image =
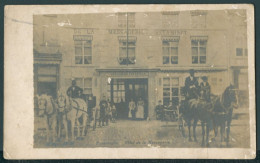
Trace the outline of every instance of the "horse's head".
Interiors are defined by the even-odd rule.
[[[238,106],[238,104],[237,93],[235,88],[232,84],[226,88],[223,94],[223,97],[224,105],[230,108],[237,108]]]
[[[59,112],[63,112],[65,110],[67,99],[66,101],[66,96],[62,94],[64,93],[59,93],[57,98],[58,110]]]

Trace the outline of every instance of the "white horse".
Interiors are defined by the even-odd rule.
[[[37,96],[38,102],[38,115],[44,117],[44,122],[46,127],[47,137],[47,143],[50,143],[50,139],[51,137],[53,138],[53,142],[56,142],[57,134],[56,130],[57,124],[57,110],[55,109],[55,105],[53,100],[52,97],[45,94],[44,94],[40,96]]]
[[[64,125],[65,133],[65,140],[67,143],[69,139],[68,136],[68,121],[70,121],[71,127],[71,138],[73,142],[75,140],[74,131],[75,125],[76,123],[77,131],[77,136],[81,136],[85,135],[85,131],[87,126],[87,120],[88,116],[87,111],[87,106],[86,102],[82,99],[78,98],[74,98],[74,99],[68,97],[64,94],[59,92],[57,100],[58,108],[59,112],[62,113],[62,121]],[[79,118],[82,117],[82,124],[79,123]],[[80,128],[82,128],[82,130],[80,133]]]

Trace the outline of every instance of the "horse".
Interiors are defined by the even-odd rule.
[[[229,134],[230,130],[230,126],[232,117],[232,113],[234,106],[235,108],[234,103],[237,102],[236,95],[234,92],[234,85],[229,85],[221,95],[211,99],[210,103],[205,99],[191,99],[187,101],[182,101],[180,107],[180,114],[181,112],[183,118],[186,122],[188,126],[189,134],[189,141],[192,141],[190,130],[191,124],[192,119],[193,121],[193,133],[194,141],[198,142],[197,141],[196,134],[196,130],[197,122],[201,120],[202,134],[202,141],[201,146],[205,146],[205,142],[208,147],[209,145],[209,133],[211,128],[214,128],[215,134],[215,138],[217,135],[217,130],[218,126],[221,126],[221,138],[223,142],[223,132],[225,128],[227,122],[227,143],[228,141]],[[205,124],[206,126],[206,141],[205,138]],[[185,132],[183,128],[183,136],[185,136]],[[203,98],[203,95],[199,96]]]
[[[71,126],[71,138],[73,142],[75,140],[74,129],[76,123],[77,130],[77,136],[79,136],[83,137],[83,134],[85,137],[85,131],[87,127],[88,114],[87,113],[87,106],[86,102],[82,99],[78,98],[71,98],[67,96],[62,93],[59,93],[57,100],[58,109],[59,111],[62,115],[62,121],[64,125],[65,133],[65,142],[68,142],[69,140],[69,135],[68,122],[70,122]],[[81,118],[82,118],[82,122],[81,126],[79,120]],[[80,126],[81,128],[82,126],[82,130],[80,133]]]
[[[233,85],[230,85],[230,86],[226,88],[223,94],[217,98],[214,104],[213,109],[213,119],[215,138],[213,139],[214,141],[217,136],[218,132],[218,128],[220,127],[221,141],[222,143],[224,139],[225,127],[226,129],[226,144],[227,148],[229,145],[229,141],[230,129],[232,118],[233,111],[234,107],[236,110],[238,107],[238,99],[237,94],[235,90]]]
[[[51,136],[54,143],[55,141],[56,143],[57,134],[56,130],[57,124],[57,111],[55,106],[54,101],[52,97],[45,94],[38,96],[37,94],[38,104],[38,115],[44,117],[44,121],[46,126],[47,138],[47,143],[50,143]]]

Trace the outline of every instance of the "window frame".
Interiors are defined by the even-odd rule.
[[[75,58],[74,56],[75,62],[74,61],[75,65],[91,65],[92,63],[92,40],[74,40]],[[78,48],[81,47],[81,54],[78,55],[76,52],[76,48]],[[77,63],[76,61],[76,57],[81,57],[82,63]],[[85,52],[85,48],[90,48],[90,54],[86,55]],[[90,63],[85,63],[85,58],[86,60],[89,56],[90,58]],[[80,42],[80,44],[76,44],[76,42]],[[85,46],[88,45],[88,41],[89,42],[89,46]]]
[[[192,40],[191,39],[191,55],[192,59],[191,57],[192,64],[206,64],[207,62],[207,40]],[[205,48],[205,55],[202,55],[201,52],[201,48]],[[196,48],[197,52],[197,55],[194,55],[193,52],[193,48]],[[201,63],[201,57],[205,57],[205,63]],[[195,62],[197,63],[193,62],[193,57],[197,57],[197,62]],[[192,45],[194,44],[192,42],[195,41],[199,44],[196,45]],[[204,41],[205,43],[205,45],[201,45],[201,41],[202,42]]]
[[[179,40],[162,40],[162,60],[163,58],[162,64],[165,65],[177,65],[179,62]],[[177,50],[177,54],[173,54],[172,52],[172,48],[176,48]],[[172,60],[173,57],[176,57],[177,59],[177,63],[173,63]],[[169,50],[168,49],[168,54],[164,54],[164,48],[168,48]],[[168,57],[168,63],[164,63],[164,58],[167,57]],[[166,46],[165,47],[164,42],[168,42],[169,43],[169,47],[168,45]]]

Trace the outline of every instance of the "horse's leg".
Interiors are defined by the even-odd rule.
[[[85,136],[85,129],[87,126],[87,114],[85,113],[83,113],[82,117],[83,115],[83,121],[82,126],[83,128],[82,129],[81,136]]]
[[[53,142],[56,142],[57,134],[56,128],[57,126],[57,120],[58,119],[54,118],[52,124],[52,132]]]
[[[227,124],[226,138],[226,146],[229,146],[229,141],[230,129],[231,121],[228,121]]]
[[[202,147],[205,146],[205,139],[204,141],[205,133],[205,123],[203,122],[201,122],[202,132],[202,144],[201,145]]]
[[[49,133],[50,133],[48,122],[48,119],[46,115],[45,125],[46,127],[46,134],[47,140],[46,140],[48,144],[50,141],[50,137]]]
[[[194,141],[197,142],[196,133],[196,128],[198,120],[196,118],[193,123],[193,133]]]
[[[206,146],[209,147],[209,136],[210,128],[210,124],[208,122],[206,125]]]
[[[75,119],[77,118],[72,118],[70,119],[71,125],[71,138],[73,142],[75,139],[74,131],[75,127]]]
[[[222,123],[220,127],[221,141],[222,143],[224,139],[225,123],[225,122],[220,122]]]
[[[62,118],[63,123],[65,131],[65,142],[68,142],[68,123],[66,119],[66,118],[65,114]]]
[[[77,132],[77,137],[81,136],[80,135],[80,130],[81,126],[79,122],[78,118],[76,118]]]
[[[192,140],[190,131],[191,125],[191,121],[189,120],[187,124],[188,124],[189,137],[189,141],[191,142]]]

